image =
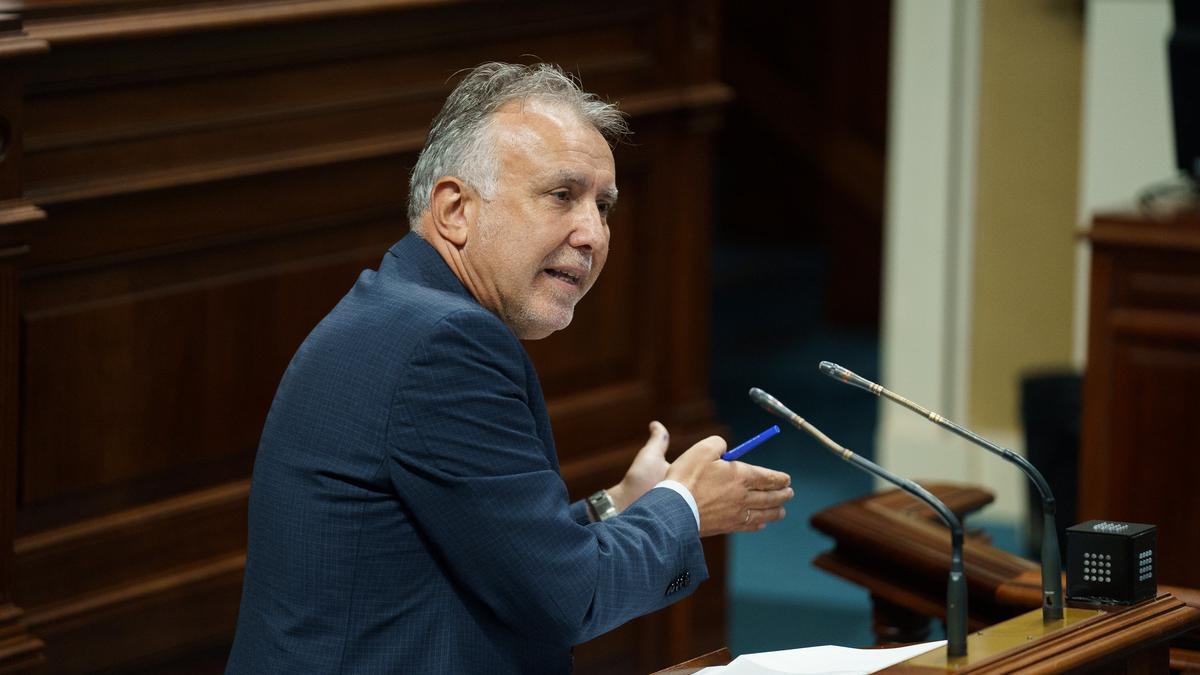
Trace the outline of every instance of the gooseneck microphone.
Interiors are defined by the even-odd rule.
[[[1012,451],[992,442],[924,407],[909,400],[834,363],[823,361],[819,364],[820,371],[832,378],[893,401],[967,440],[996,454],[1019,467],[1036,486],[1042,499],[1043,533],[1041,556],[1043,595],[1044,599],[1042,609],[1044,623],[1063,619],[1064,599],[1063,595],[1060,550],[1055,520],[1056,502],[1048,484],[1042,475],[1028,460]]]
[[[835,454],[860,469],[886,480],[928,504],[948,526],[951,532],[951,556],[947,592],[947,654],[951,657],[965,656],[967,652],[966,636],[967,620],[967,597],[965,577],[963,569],[963,531],[960,520],[947,506],[924,488],[912,481],[894,474],[838,444],[769,394],[758,388],[753,388],[748,392],[751,399],[769,412],[786,420],[797,428],[809,433]]]

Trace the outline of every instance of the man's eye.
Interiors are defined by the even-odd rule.
[[[608,215],[612,209],[612,204],[605,202],[597,202],[597,208],[599,213],[604,216]]]
[[[570,200],[571,196],[570,192],[566,190],[559,190],[551,193],[553,197],[559,201],[565,202]]]

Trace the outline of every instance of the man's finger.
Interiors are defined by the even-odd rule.
[[[760,490],[780,490],[790,486],[791,480],[790,476],[785,473],[747,464],[750,470],[746,475],[745,485],[751,489]]]
[[[643,452],[649,450],[660,456],[665,454],[669,446],[669,434],[664,426],[657,421],[652,421],[649,426],[649,437],[642,449]]]
[[[669,434],[665,426],[657,420],[654,420],[649,423],[650,440],[660,440],[665,441],[669,439]]]
[[[776,508],[758,509],[746,509],[745,516],[740,524],[740,529],[750,531],[761,530],[767,523],[780,520],[786,516],[786,509],[782,507],[774,507]]]
[[[781,507],[765,509],[752,509],[748,511],[750,515],[749,519],[745,522],[744,527],[754,530],[762,529],[765,524],[783,519],[786,515],[786,509]]]
[[[752,509],[766,509],[780,507],[794,496],[794,492],[791,487],[780,490],[752,490],[747,494],[745,502],[748,507]]]

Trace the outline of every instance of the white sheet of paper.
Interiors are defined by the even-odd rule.
[[[823,646],[741,655],[725,666],[708,667],[698,671],[696,675],[865,675],[904,661],[944,645],[945,640],[888,649],[858,649],[836,646]]]

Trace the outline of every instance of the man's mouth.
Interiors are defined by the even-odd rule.
[[[582,280],[581,276],[562,270],[551,268],[546,268],[544,271],[549,275],[572,285],[579,286]]]

